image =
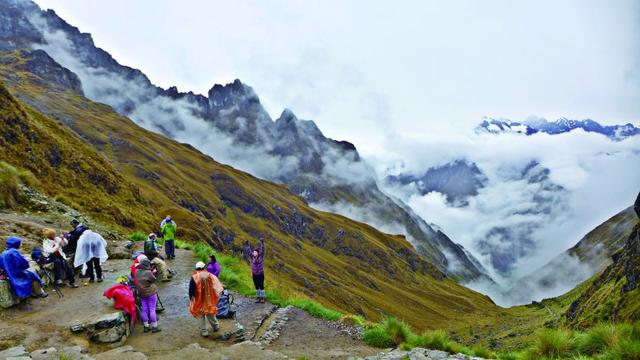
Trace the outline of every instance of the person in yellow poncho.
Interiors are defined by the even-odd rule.
[[[189,310],[193,316],[200,319],[201,323],[201,336],[206,337],[210,334],[207,328],[207,322],[209,322],[214,332],[219,330],[219,324],[216,317],[218,300],[220,295],[223,291],[223,287],[218,278],[214,275],[206,271],[206,265],[202,262],[198,262],[195,267],[195,271],[192,276],[189,286],[189,295],[190,301]]]

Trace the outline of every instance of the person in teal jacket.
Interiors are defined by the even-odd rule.
[[[163,235],[166,257],[168,259],[175,259],[175,236],[177,229],[177,225],[172,219],[170,215],[167,215],[165,219],[161,223],[161,231]]]

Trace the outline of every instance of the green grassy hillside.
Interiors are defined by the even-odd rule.
[[[447,278],[417,254],[403,238],[384,234],[371,227],[334,214],[315,211],[283,186],[264,181],[216,162],[188,145],[181,144],[141,128],[128,119],[118,115],[110,107],[92,102],[72,90],[50,84],[51,80],[33,74],[27,66],[29,53],[14,52],[1,55],[0,76],[15,96],[48,116],[43,116],[36,111],[13,100],[4,88],[2,100],[12,106],[6,108],[6,118],[20,118],[23,134],[45,128],[40,137],[47,140],[38,152],[30,151],[35,142],[30,138],[2,147],[2,159],[16,166],[27,164],[41,183],[41,191],[51,196],[63,196],[79,210],[107,223],[116,215],[127,221],[113,221],[122,232],[136,229],[153,231],[164,214],[172,214],[180,226],[180,237],[193,242],[201,241],[226,252],[238,252],[245,240],[257,241],[262,236],[267,242],[267,284],[284,290],[283,296],[304,296],[346,313],[361,314],[372,320],[381,319],[384,314],[391,314],[408,321],[418,329],[450,328],[454,322],[470,321],[476,317],[501,311],[487,297],[466,288]],[[65,177],[62,183],[49,170],[47,148],[61,148],[62,170]],[[77,162],[89,169],[99,169],[99,182],[92,179],[93,172],[80,171],[80,176],[70,172]]]

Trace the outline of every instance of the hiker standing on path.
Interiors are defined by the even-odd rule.
[[[0,269],[7,275],[11,288],[16,296],[21,299],[31,296],[35,298],[46,298],[48,295],[44,290],[44,283],[37,273],[29,269],[29,263],[22,255],[19,250],[22,244],[21,238],[11,236],[6,240],[6,248],[0,255]],[[34,291],[32,294],[32,287]]]
[[[138,268],[135,274],[137,294],[140,298],[141,304],[141,315],[145,332],[151,331],[155,333],[161,331],[157,323],[156,304],[157,306],[157,288],[155,284],[156,278],[152,273],[150,261],[145,257],[140,259]]]
[[[257,248],[252,250],[249,241],[245,241],[245,256],[251,264],[253,282],[256,289],[256,296],[257,298],[256,303],[265,303],[265,298],[266,296],[264,288],[264,263],[265,243],[262,237],[260,247],[258,250]]]
[[[209,335],[207,326],[208,321],[214,332],[219,331],[219,324],[216,317],[218,300],[221,292],[223,291],[222,285],[216,276],[206,271],[204,262],[198,262],[195,266],[195,271],[189,283],[189,297],[190,301],[189,310],[193,316],[200,319],[201,323],[201,336],[206,337]]]
[[[88,283],[92,283],[96,281],[96,276],[98,282],[102,282],[103,280],[101,264],[105,262],[108,258],[106,250],[107,243],[105,239],[99,234],[87,229],[83,233],[78,240],[77,247],[74,259],[74,267],[82,266],[82,271],[89,279]],[[87,281],[83,285],[88,286]]]
[[[214,254],[210,255],[210,261],[207,266],[207,271],[214,275],[214,276],[219,277],[219,276],[221,269],[220,264],[218,263],[216,258]]]
[[[70,266],[73,266],[77,247],[77,243],[80,237],[88,228],[87,226],[81,223],[76,219],[72,219],[69,224],[74,228],[69,232],[64,235],[67,244],[63,247],[63,251],[65,254]],[[81,272],[81,278],[85,276]]]
[[[43,231],[44,238],[43,243],[43,256],[46,257],[46,262],[54,264],[55,281],[57,285],[63,285],[63,275],[69,288],[76,288],[79,286],[75,284],[75,274],[72,267],[68,263],[65,255],[63,251],[63,246],[66,245],[66,240],[62,237],[55,237],[55,230],[50,228],[45,228]]]
[[[160,223],[162,235],[165,242],[165,251],[167,260],[175,259],[175,244],[174,242],[175,238],[175,234],[177,230],[177,225],[172,219],[170,215],[167,215],[165,219]]]
[[[168,267],[164,261],[160,258],[159,253],[159,248],[157,242],[157,237],[155,233],[150,233],[147,239],[144,244],[144,253],[150,261],[151,263],[155,265],[158,270],[160,274],[161,281],[165,282],[170,280],[173,276],[172,271]]]

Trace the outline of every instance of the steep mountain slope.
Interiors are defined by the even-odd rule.
[[[131,193],[117,192],[103,200],[92,195],[97,191],[78,176],[56,189],[57,177],[36,170],[47,165],[48,154],[28,150],[35,142],[31,139],[2,146],[3,156],[16,165],[30,163],[49,195],[86,193],[86,200],[77,201],[78,210],[90,212],[108,223],[111,215],[108,211],[110,204],[132,218],[118,226],[123,232],[135,228],[149,229],[157,226],[155,221],[170,212],[180,225],[182,238],[205,241],[224,251],[239,251],[244,240],[267,239],[268,285],[290,294],[304,294],[326,305],[348,312],[364,314],[371,319],[378,319],[384,312],[405,318],[419,328],[446,326],[455,318],[500,311],[487,297],[469,290],[446,278],[434,266],[427,262],[401,237],[384,234],[371,227],[334,214],[314,210],[283,186],[267,182],[218,163],[188,145],[178,143],[143,129],[107,106],[91,102],[69,88],[43,86],[49,82],[27,70],[27,65],[34,53],[16,52],[3,54],[0,76],[20,99],[49,114],[54,121],[20,105],[3,89],[3,103],[12,104],[5,119],[20,119],[21,133],[30,134],[40,127],[53,129],[41,133],[47,147],[60,147],[61,164],[72,164],[75,157],[81,158],[89,166],[99,169],[113,166],[104,175],[118,178],[117,184]],[[5,128],[12,123],[5,121],[0,126]],[[72,151],[62,144],[70,144]]]
[[[284,183],[315,206],[351,216],[341,204],[346,203],[358,210],[356,214],[367,213],[366,217],[357,218],[381,229],[393,228],[395,232],[404,234],[419,252],[443,271],[467,279],[475,279],[484,275],[467,252],[451,251],[460,247],[445,236],[441,236],[423,220],[405,210],[406,206],[384,194],[377,186],[374,173],[362,159],[352,144],[326,138],[312,121],[298,120],[291,111],[286,110],[274,122],[262,106],[256,93],[249,87],[237,80],[230,84],[213,86],[206,96],[181,92],[174,87],[165,90],[153,85],[141,71],[121,65],[105,51],[96,47],[90,35],[82,33],[59,17],[51,10],[44,12],[31,1],[2,0],[0,4],[1,37],[4,50],[41,48],[51,57],[78,76],[81,86],[73,88],[90,99],[110,105],[119,113],[130,118],[140,125],[179,141],[186,142],[221,161],[260,177]]]
[[[531,298],[531,294],[536,294],[536,298],[545,298],[551,293],[565,293],[579,284],[605,269],[611,263],[611,257],[623,247],[634,226],[637,222],[637,217],[630,206],[598,226],[583,237],[576,245],[554,258],[550,262],[517,281],[508,292],[515,303],[522,303]]]
[[[475,130],[479,132],[484,132],[497,134],[502,133],[517,133],[525,135],[532,135],[538,133],[544,133],[554,135],[565,133],[578,129],[588,132],[597,133],[606,136],[611,140],[620,141],[630,137],[640,135],[640,129],[632,124],[618,125],[602,125],[595,121],[590,119],[580,120],[573,120],[562,118],[552,122],[542,118],[535,118],[529,119],[523,122],[516,122],[505,119],[497,119],[485,118]]]
[[[578,327],[587,327],[597,322],[608,321],[631,321],[640,320],[640,224],[636,224],[626,240],[622,249],[613,255],[611,264],[600,274],[595,276],[588,287],[570,306],[565,315],[567,324]]]

